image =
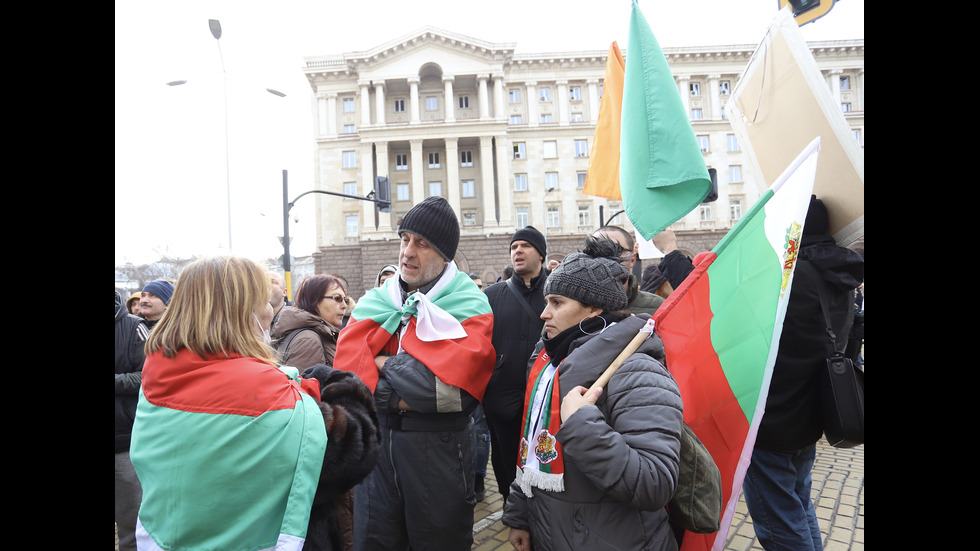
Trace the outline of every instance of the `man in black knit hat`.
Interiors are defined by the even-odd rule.
[[[509,493],[509,487],[516,475],[516,462],[520,440],[527,363],[540,337],[544,322],[539,317],[545,306],[543,287],[548,274],[543,264],[547,254],[546,238],[534,226],[527,226],[518,230],[512,237],[510,252],[514,272],[512,276],[487,288],[486,293],[494,314],[493,344],[497,355],[497,364],[483,400],[483,405],[491,435],[491,461],[499,490],[505,501]]]

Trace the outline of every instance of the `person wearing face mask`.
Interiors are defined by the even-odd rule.
[[[517,551],[569,551],[587,549],[633,549],[676,551],[678,546],[670,527],[665,507],[677,486],[683,407],[677,384],[666,369],[663,343],[656,334],[646,339],[601,388],[588,390],[645,325],[650,314],[631,315],[626,309],[628,273],[619,256],[621,247],[608,238],[589,236],[583,252],[569,254],[548,277],[543,288],[546,304],[542,313],[545,335],[539,342],[529,364],[517,474],[504,507],[502,523],[511,528],[509,540]]]
[[[130,448],[131,461],[144,492],[136,526],[137,548],[171,550],[340,549],[324,537],[326,521],[317,515],[317,504],[347,490],[377,464],[377,421],[370,392],[355,376],[318,364],[300,376],[296,368],[277,367],[275,351],[263,341],[272,314],[270,281],[264,269],[249,259],[228,256],[199,259],[185,267],[165,313],[149,336]]]
[[[338,335],[348,308],[345,291],[339,279],[329,274],[317,274],[303,280],[296,292],[293,305],[283,307],[276,319],[271,336],[280,354],[280,364],[292,366],[302,370],[317,364],[332,366]]]

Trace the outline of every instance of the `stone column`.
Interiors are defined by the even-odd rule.
[[[567,80],[556,80],[556,90],[558,106],[558,124],[561,126],[568,126],[569,122],[569,95],[567,83]]]
[[[317,135],[321,136],[325,135],[327,131],[328,113],[327,108],[328,100],[327,102],[328,93],[318,92],[315,94],[316,102]]]
[[[489,119],[489,109],[488,82],[489,74],[477,74],[478,84],[478,90],[479,112],[480,120],[485,121]]]
[[[489,136],[480,136],[480,143],[481,190],[482,199],[483,225],[488,230],[497,226],[496,211],[497,206],[495,198],[493,172],[493,161],[492,138]]]
[[[360,164],[359,168],[360,178],[359,189],[358,194],[363,197],[368,195],[373,189],[374,181],[374,173],[372,161],[373,143],[369,142],[362,142],[359,146],[359,152]],[[355,201],[361,204],[360,225],[360,239],[362,239],[368,234],[375,233],[374,218],[375,203],[370,201],[366,201],[346,199],[348,201]]]
[[[444,86],[445,105],[444,112],[444,118],[445,122],[450,123],[455,122],[455,101],[453,83],[454,85],[454,76],[443,76],[442,79]]]
[[[390,163],[388,146],[388,142],[376,142],[377,160],[377,175],[380,177],[388,177]],[[389,233],[393,231],[391,220],[391,212],[378,212],[379,222],[378,231],[384,233]],[[395,190],[390,189],[390,197],[394,203]],[[392,185],[389,178],[389,186],[393,186]]]
[[[597,121],[600,105],[600,98],[598,88],[598,79],[594,78],[590,78],[586,82],[588,90],[589,106],[589,119],[594,125]]]
[[[410,124],[418,124],[420,121],[419,96],[419,89],[420,79],[417,77],[410,77],[408,80],[410,87]]]
[[[424,171],[424,163],[421,139],[410,139],[411,175],[412,175],[411,192],[411,200],[413,205],[417,204],[425,198]]]
[[[506,85],[505,85],[503,73],[494,73],[493,75],[494,117],[495,120],[506,120],[508,118],[505,107],[505,95]]]
[[[458,142],[457,138],[451,138],[447,137],[445,141],[447,192],[447,199],[459,219],[461,219],[461,206],[460,201],[461,197],[461,193],[459,177],[459,161]]]
[[[376,124],[383,127],[386,123],[385,108],[386,110],[385,99],[385,94],[384,90],[385,82],[382,80],[374,83],[376,94]]]
[[[687,116],[690,120],[690,90],[689,86],[690,80],[690,75],[677,75],[676,78],[678,88],[685,112]]]
[[[498,193],[498,203],[499,213],[498,226],[513,229],[514,224],[513,205],[513,191],[514,185],[512,172],[510,166],[513,153],[511,140],[503,136],[496,136],[496,147],[497,173],[499,178]]]
[[[829,77],[828,75],[831,94],[835,101],[839,111],[841,108],[841,100],[840,77],[843,73],[843,71],[839,69],[829,71]]]
[[[527,96],[528,127],[535,127],[539,126],[539,114],[537,106],[539,101],[536,91],[537,81],[529,81],[525,83],[526,87]]]
[[[337,123],[336,119],[337,107],[337,94],[332,92],[326,94],[327,99],[326,114],[326,127],[322,129],[325,136],[332,137],[337,135]]]
[[[361,116],[361,127],[368,127],[371,125],[370,118],[370,88],[369,90],[370,82],[368,81],[359,81],[358,84],[360,88],[361,98],[360,106]]]
[[[719,86],[720,74],[710,74],[706,76],[708,77],[707,84],[709,89],[710,107],[710,116],[711,120],[721,120],[721,104]]]

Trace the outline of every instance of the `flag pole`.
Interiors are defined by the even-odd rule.
[[[600,387],[604,387],[611,377],[628,357],[632,355],[645,340],[653,333],[654,325],[654,321],[651,317],[627,345],[624,349],[613,361],[589,389],[591,391]]]

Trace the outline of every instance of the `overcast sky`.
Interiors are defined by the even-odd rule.
[[[289,201],[314,188],[314,145],[313,92],[302,71],[305,57],[368,50],[428,25],[489,42],[514,43],[518,53],[594,50],[607,50],[612,40],[627,48],[631,0],[495,0],[488,11],[454,0],[362,0],[354,2],[292,0],[284,2],[189,0],[151,1],[116,0],[115,45],[115,159],[115,263],[143,264],[167,255],[177,257],[228,253],[228,187],[231,183],[232,253],[260,260],[281,255],[283,170],[288,172]],[[639,6],[662,47],[759,43],[778,10],[779,0],[639,0]],[[864,0],[841,0],[824,16],[800,28],[805,41],[864,39]],[[300,199],[290,213],[291,254],[298,257],[315,252],[314,194]],[[219,19],[223,31],[219,42],[212,38],[207,20]],[[286,94],[285,98],[266,93],[268,87]],[[167,81],[186,80],[185,85],[169,87]]]

